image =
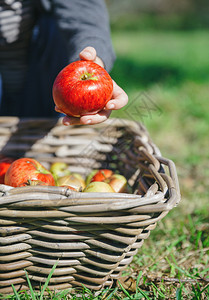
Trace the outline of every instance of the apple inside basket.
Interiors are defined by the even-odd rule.
[[[106,168],[124,176],[128,181],[128,190],[124,193],[106,193],[98,192],[94,193],[76,192],[65,187],[49,186],[27,186],[14,188],[4,185],[0,185],[1,204],[0,217],[0,249],[1,253],[0,284],[0,293],[7,294],[13,292],[11,285],[15,286],[16,290],[28,288],[25,272],[26,269],[33,286],[38,289],[45,281],[53,266],[57,261],[57,265],[49,284],[49,289],[63,289],[83,285],[91,289],[98,290],[107,285],[111,285],[114,279],[118,278],[121,273],[132,260],[138,249],[156,225],[180,200],[178,180],[174,163],[168,159],[162,157],[160,151],[150,138],[145,128],[140,124],[131,121],[119,119],[110,119],[106,122],[96,126],[63,126],[61,120],[43,119],[27,120],[15,118],[4,117],[0,119],[0,152],[8,156],[35,158],[47,168],[56,161],[67,163],[71,171],[86,176],[94,169]]]

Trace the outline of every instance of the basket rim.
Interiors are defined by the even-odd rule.
[[[2,185],[0,185],[0,191],[4,197],[2,199],[0,206],[23,201],[18,195],[23,194],[41,193],[45,194],[46,192],[51,195],[58,194],[71,199],[74,207],[79,206],[85,209],[85,205],[90,205],[87,199],[91,199],[91,207],[104,209],[106,204],[106,210],[112,210],[117,207],[118,210],[129,209],[133,209],[138,206],[141,207],[140,211],[148,211],[150,208],[150,212],[170,210],[180,202],[180,192],[178,178],[176,168],[174,163],[172,160],[162,157],[158,148],[152,141],[147,130],[143,124],[132,120],[117,118],[109,118],[106,122],[98,124],[93,127],[90,125],[85,126],[88,128],[101,128],[112,125],[118,127],[127,127],[138,133],[139,130],[144,132],[146,137],[155,148],[154,149],[156,153],[152,154],[145,148],[141,147],[140,150],[149,162],[148,168],[150,172],[155,174],[156,181],[159,186],[161,191],[165,193],[168,192],[169,196],[165,198],[159,191],[157,196],[148,194],[142,195],[137,195],[122,193],[95,193],[73,192],[67,188],[62,187],[40,186],[14,188]],[[38,120],[45,122],[51,121],[56,122],[55,126],[60,125],[62,126],[62,118],[22,118],[5,116],[7,117],[0,117],[0,124],[6,121],[11,122],[14,124],[32,122],[32,123]],[[169,172],[169,176],[159,172],[158,170],[160,165],[167,165]],[[76,125],[71,127],[74,128],[79,126]],[[62,210],[66,210],[65,206]]]

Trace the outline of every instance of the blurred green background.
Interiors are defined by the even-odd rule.
[[[182,196],[190,201],[190,206],[186,205],[186,209],[194,209],[193,200],[199,199],[195,206],[201,208],[208,205],[207,191],[209,170],[209,155],[208,151],[209,145],[208,131],[209,127],[209,1],[185,0],[180,0],[176,2],[169,0],[158,1],[150,0],[135,1],[112,0],[107,2],[110,15],[112,38],[117,58],[111,74],[114,79],[128,94],[130,103],[129,107],[113,113],[111,116],[124,117],[143,122],[148,129],[152,138],[162,151],[163,155],[174,160],[177,166],[181,184]]]
[[[208,267],[209,261],[209,195],[208,186],[209,178],[209,136],[209,1],[185,0],[174,1],[170,0],[147,0],[135,1],[111,0],[107,2],[110,15],[113,42],[117,57],[114,67],[111,74],[114,79],[128,94],[130,105],[119,111],[113,113],[112,117],[121,117],[143,122],[147,128],[152,138],[161,150],[163,156],[171,159],[175,162],[179,178],[182,200],[178,207],[170,212],[158,229],[154,230],[140,251],[139,255],[147,254],[148,258],[141,266],[156,258],[156,271],[161,270],[159,257],[156,253],[156,240],[162,249],[167,249],[172,243],[176,244],[172,249],[176,267],[181,260],[180,257],[187,257],[189,251],[200,251],[199,255],[204,258],[204,262],[199,262],[199,256],[194,256],[194,261],[184,265],[180,264],[190,275],[196,273],[209,277],[209,271]],[[176,273],[172,272],[172,276],[183,276],[177,266]],[[166,269],[168,273],[172,271],[169,263]],[[199,264],[197,268],[197,260]]]

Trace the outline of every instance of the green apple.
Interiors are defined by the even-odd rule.
[[[115,193],[114,189],[108,184],[109,183],[94,181],[96,182],[93,182],[89,183],[83,191],[84,192],[94,193],[99,192],[106,192]]]
[[[71,172],[70,171],[67,164],[63,162],[55,162],[54,164],[53,162],[50,168],[50,171],[53,175],[56,181],[59,177],[61,177],[66,175],[70,175]]]
[[[85,183],[86,181],[86,185],[88,185],[91,181],[91,180],[93,177],[99,170],[97,169],[98,170],[93,170],[87,175],[86,179]]]

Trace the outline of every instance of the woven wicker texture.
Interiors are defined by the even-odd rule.
[[[8,156],[36,158],[48,168],[53,161],[63,161],[69,164],[71,171],[87,175],[92,169],[103,168],[109,168],[127,177],[132,193],[77,193],[64,187],[55,187],[39,186],[14,188],[0,184],[0,294],[12,293],[12,283],[17,290],[22,289],[28,289],[25,273],[25,269],[34,287],[39,289],[40,283],[44,283],[54,264],[59,259],[58,264],[50,281],[49,289],[64,289],[84,284],[88,288],[98,290],[107,285],[111,285],[112,281],[120,276],[121,271],[125,269],[156,225],[180,200],[178,180],[174,163],[168,159],[162,157],[158,148],[151,140],[144,126],[135,122],[118,119],[111,119],[104,123],[94,126],[78,126],[70,127],[63,126],[61,120],[43,119],[27,120],[14,117],[0,117],[0,152]]]

